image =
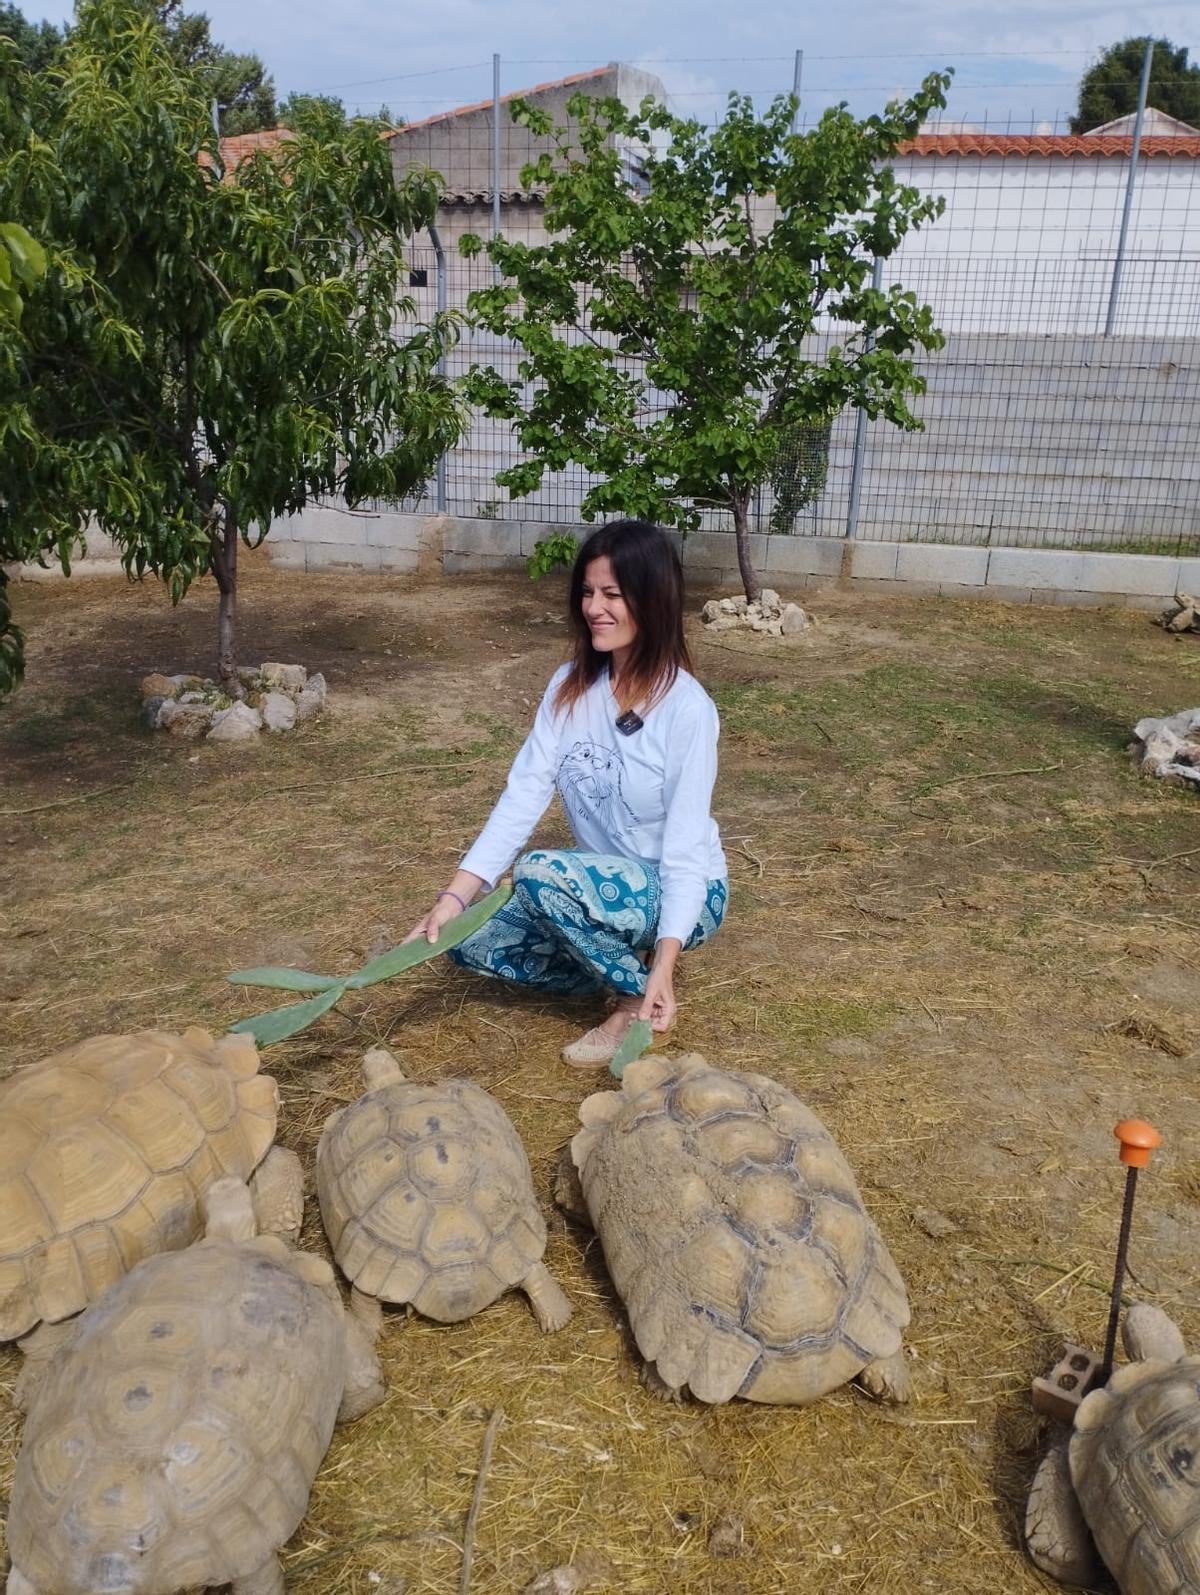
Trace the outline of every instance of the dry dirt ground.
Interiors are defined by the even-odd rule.
[[[390,1313],[381,1348],[391,1392],[385,1406],[335,1437],[303,1525],[285,1554],[292,1591],[450,1592],[458,1587],[460,1546],[489,1414],[504,1410],[477,1528],[473,1591],[519,1591],[539,1570],[585,1558],[617,1590],[644,1592],[1024,1592],[1046,1587],[1019,1544],[1024,1493],[1042,1441],[1028,1389],[1067,1334],[1096,1346],[1102,1335],[1122,1186],[1111,1126],[1134,1110],[1159,1124],[1167,1143],[1144,1181],[1131,1252],[1134,1291],[1169,1306],[1199,1345],[1200,1209],[1198,795],[1136,780],[1124,751],[1133,721],[1200,702],[1200,641],[1170,639],[1143,615],[815,594],[816,631],[790,642],[691,633],[698,672],[723,712],[718,811],[731,860],[732,908],[721,937],[686,961],[676,1044],[780,1078],[820,1113],[839,1140],[910,1288],[915,1405],[881,1411],[847,1389],[808,1409],[664,1407],[645,1392],[597,1246],[554,1214],[548,1260],[578,1306],[567,1330],[544,1338],[517,1296],[456,1328]],[[240,659],[299,661],[328,675],[332,707],[312,729],[246,747],[181,744],[139,729],[137,681],[148,669],[209,669],[215,597],[205,588],[173,612],[158,589],[102,579],[17,589],[30,640],[28,682],[0,714],[0,1043],[5,1071],[92,1033],[200,1023],[218,1029],[275,998],[225,984],[229,970],[269,961],[334,972],[356,968],[371,945],[400,939],[483,820],[563,643],[563,587],[507,576],[443,581],[282,575],[251,559],[242,598]],[[462,1072],[496,1092],[523,1135],[547,1211],[553,1164],[586,1086],[558,1063],[558,1047],[593,1016],[474,981],[440,961],[363,994],[264,1060],[282,1087],[281,1139],[309,1161],[326,1114],[356,1095],[363,1048],[386,1040],[416,1077]],[[9,1477],[20,1427],[0,1393],[0,1489]],[[324,1246],[313,1201],[305,1241]],[[5,1355],[0,1380],[10,1389],[18,1357]]]

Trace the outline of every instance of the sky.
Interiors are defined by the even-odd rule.
[[[795,51],[802,50],[801,95],[804,121],[842,99],[860,116],[882,108],[888,99],[916,87],[926,71],[949,66],[956,72],[944,118],[1024,131],[1048,122],[1065,129],[1081,73],[1105,46],[1130,35],[1165,35],[1200,60],[1200,5],[1164,0],[1137,8],[1077,0],[847,0],[840,4],[784,6],[775,0],[460,0],[401,5],[381,0],[187,0],[187,8],[208,11],[216,39],[231,49],[254,51],[266,62],[280,97],[292,91],[337,94],[349,109],[374,110],[384,103],[410,121],[492,96],[492,53],[501,56],[501,90],[507,93],[616,60],[639,66],[663,79],[676,112],[712,120],[731,89],[751,93],[762,102],[792,87]],[[28,0],[21,7],[31,19],[65,20],[72,6]]]

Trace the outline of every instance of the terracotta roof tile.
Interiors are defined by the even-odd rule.
[[[500,103],[506,103],[518,98],[530,97],[553,90],[575,86],[604,75],[614,70],[613,65],[608,65],[502,95]],[[393,138],[465,115],[491,109],[494,101],[490,98],[397,127],[385,136]]]
[[[983,132],[924,133],[900,147],[900,154],[924,156],[1034,156],[1067,158],[1082,157],[1129,157],[1133,140],[1128,136],[1084,135],[1003,134]],[[1200,136],[1161,136],[1143,138],[1140,147],[1141,157],[1172,156],[1200,158]]]
[[[221,138],[219,144],[225,176],[234,171],[241,162],[259,150],[272,151],[281,143],[294,139],[294,133],[285,126]],[[207,151],[201,150],[198,157],[199,164],[205,168],[213,164]]]

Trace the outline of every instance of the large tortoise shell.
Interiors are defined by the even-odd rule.
[[[643,1059],[626,1069],[621,1088],[585,1099],[571,1152],[614,1284],[625,1303],[638,1348],[666,1384],[713,1403],[739,1396],[765,1402],[806,1403],[852,1378],[870,1361],[896,1353],[909,1313],[903,1282],[865,1208],[848,1165],[826,1128],[791,1092],[762,1076],[718,1070],[696,1056]]]
[[[410,1303],[422,1314],[443,1322],[459,1322],[484,1308],[527,1275],[544,1253],[547,1229],[534,1194],[528,1160],[516,1131],[500,1104],[479,1086],[462,1078],[430,1082],[398,1080],[371,1091],[332,1117],[322,1134],[317,1153],[317,1186],[323,1222],[339,1266],[360,1291],[391,1303]]]
[[[185,1247],[202,1232],[201,1197],[222,1174],[247,1178],[273,1143],[278,1107],[276,1081],[258,1073],[258,1053],[250,1036],[227,1035],[215,1042],[209,1032],[193,1028],[180,1035],[154,1031],[91,1038],[18,1071],[0,1084],[0,1341],[20,1337],[40,1321],[56,1322],[81,1310],[147,1255]]]
[[[306,1511],[311,1485],[330,1441],[344,1383],[345,1327],[330,1271],[328,1291],[300,1276],[278,1237],[247,1241],[205,1240],[183,1253],[158,1256],[139,1264],[82,1316],[72,1341],[52,1362],[29,1415],[17,1463],[8,1526],[11,1559],[36,1589],[71,1595],[118,1589],[129,1595],[220,1584],[252,1573],[291,1536]]]
[[[1124,1595],[1200,1595],[1200,1357],[1190,1357],[1174,1363],[1138,1362],[1119,1369],[1104,1388],[1087,1396],[1077,1413],[1069,1451],[1072,1481],[1097,1546]]]

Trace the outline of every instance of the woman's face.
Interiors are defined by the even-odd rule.
[[[582,613],[590,632],[593,647],[599,652],[616,653],[631,647],[636,637],[637,627],[624,600],[608,557],[602,556],[588,563],[585,570],[582,592]]]

